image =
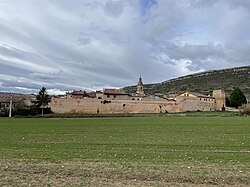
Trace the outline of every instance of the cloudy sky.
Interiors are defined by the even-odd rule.
[[[250,0],[245,0],[0,0],[0,91],[21,92],[25,93],[36,92],[44,85],[51,93],[76,89],[94,90],[106,87],[122,87],[136,84],[139,76],[142,75],[144,83],[151,83],[160,82],[180,76],[208,70],[250,65]]]

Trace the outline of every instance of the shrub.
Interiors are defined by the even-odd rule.
[[[240,111],[241,115],[250,115],[250,104],[245,104],[240,107]]]
[[[237,87],[236,87],[231,94],[230,99],[230,106],[233,107],[237,108],[243,104],[246,104],[247,102],[245,95],[243,94],[241,90]]]

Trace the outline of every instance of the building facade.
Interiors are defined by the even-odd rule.
[[[4,93],[0,94],[0,116],[6,115],[9,112],[10,108],[10,102],[11,104],[11,108],[13,111],[21,109],[25,109],[25,108],[30,106],[33,105],[36,99],[35,95],[31,94],[26,95],[18,94],[17,94]]]
[[[215,111],[216,109],[215,102],[215,98],[211,96],[207,96],[199,93],[191,92],[186,92],[176,97],[176,102],[178,105],[179,112],[192,111]]]

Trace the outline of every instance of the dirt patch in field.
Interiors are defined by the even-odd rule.
[[[157,163],[154,164],[145,162],[110,162],[87,160],[82,161],[78,160],[70,161],[62,161],[58,162],[34,160],[0,160],[0,186],[197,186],[215,186],[213,185],[227,186],[231,185],[236,186],[250,186],[250,167],[243,165],[231,165],[207,164],[173,163],[169,164]]]

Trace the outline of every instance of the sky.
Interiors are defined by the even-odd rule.
[[[130,85],[136,85],[140,74],[144,83],[157,83],[185,75],[211,70],[250,65],[250,0],[244,0],[103,0],[0,0],[0,92],[37,93],[41,87],[45,86],[50,94],[58,94],[73,90],[100,90],[104,88],[119,88]]]

